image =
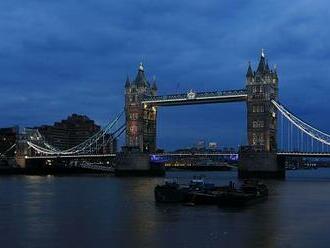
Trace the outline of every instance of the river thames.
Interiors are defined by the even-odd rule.
[[[200,206],[190,207],[179,205],[159,205],[154,202],[153,190],[155,185],[163,182],[163,178],[117,178],[110,176],[93,175],[73,176],[16,176],[0,177],[0,247],[71,247],[210,247],[329,247],[330,241],[329,223],[330,219],[330,169],[288,171],[286,181],[266,181],[270,189],[270,196],[267,201],[244,209],[221,209],[216,206]],[[202,173],[209,181],[219,184],[227,184],[229,180],[236,180],[236,172],[208,172]],[[192,178],[195,172],[168,172],[166,177],[176,177],[182,183]]]

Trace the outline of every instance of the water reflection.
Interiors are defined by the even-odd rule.
[[[151,178],[117,178],[105,176],[99,177],[92,176],[72,177],[0,177],[0,239],[1,247],[163,247],[281,247],[322,246],[330,241],[326,226],[330,216],[330,170],[318,170],[289,173],[287,181],[268,181],[271,191],[271,196],[266,202],[243,209],[221,209],[215,206],[188,207],[176,204],[160,205],[154,202],[153,187],[163,179]],[[204,173],[212,181],[218,184],[223,184],[236,179],[236,175],[230,172]],[[186,172],[176,173],[169,173],[167,177],[176,177],[180,180],[189,180],[195,174]]]

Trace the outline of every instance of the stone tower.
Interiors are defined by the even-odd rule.
[[[240,169],[239,173],[240,177],[248,177],[252,176],[263,177],[282,177],[284,172],[278,165],[277,160],[277,127],[277,116],[275,108],[272,103],[272,100],[278,101],[278,78],[276,68],[270,69],[263,50],[262,51],[258,67],[256,71],[253,70],[250,63],[246,75],[247,105],[247,130],[248,146],[241,148],[240,155]]]
[[[145,152],[147,153],[156,151],[156,127],[157,111],[156,107],[142,104],[142,102],[145,96],[153,96],[157,94],[157,88],[155,78],[151,84],[150,84],[145,75],[144,68],[142,63],[140,63],[137,74],[136,78],[132,82],[128,76],[125,85],[125,103],[126,125],[126,147],[133,148],[138,148],[141,152]]]
[[[277,152],[276,133],[276,124],[277,118],[275,108],[271,102],[273,100],[278,101],[278,78],[276,69],[270,70],[267,59],[265,57],[264,52],[262,52],[257,70],[253,71],[250,63],[248,69],[246,76],[246,87],[248,96],[247,103],[247,113],[248,111],[247,119],[248,143],[255,151]]]

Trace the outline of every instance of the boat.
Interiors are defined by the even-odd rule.
[[[164,185],[157,185],[154,190],[154,194],[156,202],[165,203],[177,203],[184,202],[186,197],[187,197],[187,192],[189,191],[189,187],[182,185],[178,184],[178,182],[174,180],[170,180],[166,179]]]
[[[211,192],[205,191],[203,192],[191,192],[188,197],[190,203],[194,205],[212,205],[217,204],[219,192]]]
[[[154,190],[155,200],[160,203],[191,203],[195,205],[198,204],[216,204],[216,196],[222,191],[227,190],[227,186],[223,187],[219,187],[212,183],[207,183],[200,177],[196,177],[192,179],[188,185],[183,184],[179,184],[176,180],[170,179],[165,180],[165,184],[161,185],[157,185]]]
[[[161,185],[157,185],[154,190],[154,193],[156,202],[167,203],[173,203],[175,202],[180,203],[189,202],[192,196],[190,195],[194,192],[198,192],[200,191],[213,189],[216,186],[213,184],[209,184],[204,182],[204,180],[200,177],[194,177],[190,182],[188,185],[183,184],[179,184],[176,179],[167,179],[165,180],[165,184]]]
[[[266,185],[258,181],[245,181],[238,190],[234,187],[230,190],[221,194],[219,194],[217,199],[217,203],[219,207],[243,207],[263,200],[267,199],[268,195],[268,189]]]
[[[174,180],[166,180],[164,185],[157,185],[154,191],[156,203],[181,203],[187,206],[204,205],[218,205],[219,207],[226,206],[231,206],[240,207],[264,199],[268,196],[268,189],[266,185],[257,181],[244,181],[239,188],[230,180],[229,185],[219,186],[209,183],[205,183],[203,179],[199,178],[193,178],[188,185],[180,184]]]

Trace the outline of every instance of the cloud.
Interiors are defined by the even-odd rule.
[[[134,78],[138,62],[143,59],[148,76],[157,75],[160,94],[191,90],[235,89],[244,87],[244,77],[249,59],[256,67],[261,47],[265,48],[271,64],[279,64],[281,101],[314,125],[326,129],[330,120],[324,117],[328,110],[326,106],[329,89],[330,30],[325,27],[329,21],[329,3],[324,0],[262,1],[257,0],[247,1],[199,1],[185,0],[177,1],[125,0],[121,1],[97,0],[72,0],[44,1],[38,0],[3,0],[0,4],[0,96],[1,126],[16,124],[31,126],[58,120],[73,112],[85,113],[102,125],[123,107],[123,86],[127,74]],[[245,142],[245,104],[239,107],[228,105],[203,105],[181,110],[167,109],[162,110],[159,117],[159,140],[162,147],[186,145],[202,138],[232,145]],[[180,138],[175,135],[175,119],[180,119],[182,127]],[[230,121],[223,120],[226,115]]]

